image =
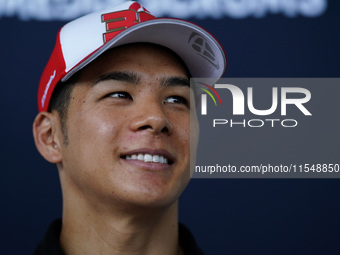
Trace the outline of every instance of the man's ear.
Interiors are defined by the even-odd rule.
[[[61,132],[60,129],[60,125],[58,116],[54,113],[44,112],[40,112],[35,119],[33,125],[33,133],[35,144],[38,150],[43,157],[48,161],[52,163],[60,163],[62,160],[61,150],[62,140],[60,136]]]

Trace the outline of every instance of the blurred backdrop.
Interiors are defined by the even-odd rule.
[[[1,254],[32,254],[36,246],[43,236],[50,222],[61,215],[61,195],[56,167],[44,161],[35,148],[30,127],[37,112],[36,93],[41,73],[53,48],[56,35],[61,26],[71,19],[122,1],[112,0],[0,0],[0,94],[1,130],[0,197],[1,201],[0,218],[0,232]],[[191,229],[202,249],[209,254],[340,254],[340,179],[193,179],[180,201],[180,220]],[[340,2],[334,0],[146,0],[140,2],[148,9],[159,16],[169,16],[188,19],[208,30],[220,41],[228,57],[228,67],[225,77],[340,77]]]

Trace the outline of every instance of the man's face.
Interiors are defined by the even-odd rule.
[[[81,71],[78,81],[72,93],[66,124],[69,141],[68,145],[62,144],[62,161],[63,169],[60,173],[63,187],[77,193],[94,204],[112,204],[115,200],[119,205],[132,204],[154,206],[168,206],[175,202],[186,186],[190,178],[190,119],[193,125],[197,125],[194,103],[189,101],[192,91],[189,86],[189,80],[185,67],[172,53],[162,48],[144,44],[136,44],[110,50]],[[196,131],[191,136],[196,138]]]

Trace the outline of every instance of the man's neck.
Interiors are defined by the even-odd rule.
[[[137,254],[141,255],[145,254],[152,255],[160,254],[169,255],[177,255],[181,253],[178,241],[178,218],[177,214],[178,204],[177,202],[165,209],[161,209],[137,210],[139,209],[129,211],[129,213],[100,211],[93,212],[90,208],[79,210],[69,210],[64,207],[62,230],[60,240],[61,247],[67,255],[108,254],[113,255],[118,254],[123,255]]]

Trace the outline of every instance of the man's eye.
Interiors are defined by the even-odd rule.
[[[187,100],[184,98],[180,96],[170,96],[172,97],[168,97],[165,101],[167,103],[185,104],[185,105],[187,104]]]
[[[115,98],[126,99],[132,99],[131,95],[129,93],[125,92],[114,92],[109,94],[108,93],[107,97]]]

